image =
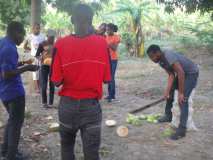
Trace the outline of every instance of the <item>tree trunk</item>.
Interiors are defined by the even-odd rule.
[[[139,57],[143,57],[144,55],[144,37],[142,31],[142,27],[140,23],[139,23],[137,27],[136,34],[136,56]]]
[[[40,24],[41,18],[41,0],[31,0],[31,26],[33,26],[33,25],[38,23],[39,24]]]

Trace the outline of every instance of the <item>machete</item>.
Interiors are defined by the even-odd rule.
[[[165,99],[166,98],[162,98],[158,100],[144,106],[134,110],[133,110],[128,113],[134,114],[138,112],[142,111],[153,106],[158,104],[164,101]]]

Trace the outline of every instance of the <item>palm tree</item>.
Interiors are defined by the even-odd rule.
[[[31,25],[35,24],[36,23],[40,23],[41,19],[41,0],[31,0]]]
[[[128,14],[128,19],[125,19],[129,21],[129,30],[133,33],[135,41],[134,48],[134,52],[135,56],[142,57],[144,56],[144,40],[145,42],[141,21],[144,17],[148,17],[148,13],[152,10],[156,9],[156,7],[153,7],[153,1],[149,0],[118,0],[116,3],[116,9],[112,12],[115,13]]]

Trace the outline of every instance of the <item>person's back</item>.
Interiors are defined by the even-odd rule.
[[[60,91],[60,95],[69,96],[77,99],[88,98],[95,98],[100,99],[102,96],[102,84],[104,80],[105,72],[105,68],[108,67],[106,63],[107,59],[108,59],[107,46],[105,39],[100,36],[96,35],[92,35],[85,37],[81,38],[74,36],[68,36],[58,41],[55,45],[57,49],[58,57],[60,57],[61,68],[61,72],[63,75],[63,80],[64,84],[62,90]],[[53,80],[58,80],[58,74],[54,75],[53,73]]]
[[[187,74],[191,74],[196,73],[198,72],[198,68],[196,64],[191,61],[191,60],[187,58],[181,53],[171,50],[163,50],[163,52],[165,56],[165,57],[170,65],[171,65],[176,61],[178,61],[180,63],[183,68],[184,72]]]
[[[60,128],[62,160],[75,160],[74,150],[75,140],[78,131],[80,130],[83,143],[83,150],[85,159],[92,160],[99,160],[99,150],[101,138],[101,128],[102,114],[99,100],[102,96],[102,86],[104,81],[110,81],[111,76],[110,73],[110,69],[109,56],[107,44],[104,38],[100,36],[91,33],[90,30],[92,23],[93,13],[91,7],[81,4],[75,7],[72,16],[72,22],[74,25],[75,31],[75,35],[68,36],[57,41],[53,50],[53,60],[51,78],[55,85],[62,87],[60,93],[61,98],[59,106],[59,116]]]

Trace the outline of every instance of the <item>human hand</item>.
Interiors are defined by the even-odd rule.
[[[164,93],[164,96],[165,100],[169,99],[170,97],[170,92],[166,90]]]
[[[185,100],[184,95],[183,93],[178,93],[178,102],[181,107],[182,105],[183,104]]]

